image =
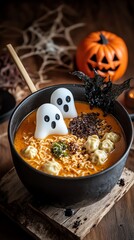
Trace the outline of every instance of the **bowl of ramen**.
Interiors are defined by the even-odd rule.
[[[131,120],[126,110],[119,102],[115,101],[114,113],[105,115],[103,111],[99,108],[90,108],[89,104],[85,96],[85,87],[81,84],[62,84],[44,88],[33,93],[22,101],[15,109],[9,121],[8,136],[13,160],[18,176],[26,188],[37,198],[57,207],[66,208],[74,208],[83,207],[93,203],[99,200],[108,194],[117,183],[123,171],[132,142],[132,125]]]

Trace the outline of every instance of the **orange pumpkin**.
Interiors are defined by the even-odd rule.
[[[103,31],[99,31],[97,32],[93,32],[86,37],[86,38],[81,41],[77,48],[76,55],[76,64],[78,68],[78,70],[83,72],[87,75],[91,77],[94,77],[93,67],[97,70],[98,74],[102,76],[102,77],[106,77],[107,81],[109,76],[112,81],[115,81],[122,77],[126,70],[128,63],[128,52],[127,47],[123,39],[122,38],[117,36],[117,35],[110,32]]]

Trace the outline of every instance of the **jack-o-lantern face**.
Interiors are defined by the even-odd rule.
[[[95,68],[100,75],[107,78],[107,80],[109,76],[111,80],[114,81],[118,80],[123,75],[126,70],[128,62],[128,51],[125,43],[123,39],[112,33],[104,31],[100,32],[94,32],[88,35],[79,45],[77,49],[76,56],[76,64],[79,70],[83,72],[89,76],[92,77],[94,76],[93,68]]]

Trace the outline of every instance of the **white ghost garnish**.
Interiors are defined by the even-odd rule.
[[[75,107],[73,93],[72,95],[71,91],[66,88],[59,88],[55,90],[52,94],[50,100],[51,103],[58,107],[61,112],[63,116],[63,118],[73,118],[78,116],[76,115],[78,115]]]
[[[47,136],[52,134],[65,135],[68,133],[68,130],[63,118],[63,117],[60,111],[55,105],[48,103],[41,105],[38,109],[36,115],[36,127],[34,137],[37,138],[43,139],[47,137]]]

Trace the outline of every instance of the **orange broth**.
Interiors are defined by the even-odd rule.
[[[115,144],[115,148],[108,156],[108,160],[102,165],[100,165],[96,166],[97,172],[101,171],[107,168],[116,162],[121,158],[124,153],[126,148],[126,144],[125,137],[123,130],[119,123],[114,117],[113,115],[109,114],[108,115],[104,117],[103,114],[102,110],[98,108],[90,109],[89,104],[88,104],[84,102],[77,102],[76,100],[75,105],[76,109],[79,116],[81,113],[86,113],[95,112],[100,113],[99,118],[104,119],[106,120],[108,124],[112,126],[112,131],[118,133],[120,136],[120,140],[116,143]],[[36,111],[35,111],[31,113],[22,121],[16,133],[15,139],[14,141],[14,145],[17,151],[21,156],[24,160],[30,164],[27,159],[21,154],[21,150],[25,148],[26,146],[23,140],[23,136],[22,138],[24,132],[31,132],[34,137],[35,126],[36,122],[35,117],[36,119]],[[68,126],[70,119],[65,119],[65,121],[67,125]],[[96,173],[94,170],[92,173],[92,174]]]

